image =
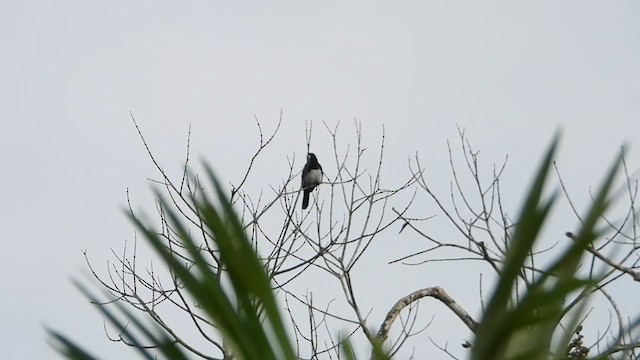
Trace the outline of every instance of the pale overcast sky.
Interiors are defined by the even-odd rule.
[[[106,340],[100,316],[68,281],[88,273],[81,252],[86,249],[99,271],[135,232],[121,211],[129,187],[135,207],[154,211],[147,178],[157,177],[128,115],[132,110],[160,161],[171,174],[179,173],[189,123],[192,127],[192,150],[195,159],[206,158],[227,181],[237,181],[256,145],[255,114],[267,131],[274,128],[282,108],[284,121],[277,141],[259,165],[261,179],[252,179],[252,190],[279,184],[286,175],[286,156],[304,156],[304,122],[314,120],[314,150],[320,159],[331,157],[331,146],[321,121],[333,126],[338,122],[347,141],[352,141],[353,118],[361,121],[369,147],[375,148],[384,123],[389,183],[396,183],[407,176],[407,158],[419,151],[433,182],[446,192],[449,183],[446,140],[457,140],[457,126],[465,128],[472,144],[481,150],[487,168],[510,154],[504,189],[511,206],[517,205],[529,175],[553,133],[562,127],[564,134],[558,162],[580,206],[586,204],[589,186],[596,184],[622,142],[630,143],[629,163],[632,170],[639,166],[640,98],[640,1],[513,1],[457,2],[443,1],[241,2],[87,1],[30,2],[13,1],[0,4],[0,102],[3,205],[0,209],[4,239],[0,265],[3,279],[0,295],[0,357],[4,359],[42,359],[57,358],[45,341],[44,325],[67,333],[107,359],[131,358],[131,351]],[[395,300],[421,287],[440,285],[477,315],[478,275],[396,265],[384,271],[391,275],[370,280],[362,275],[360,292],[371,299],[373,325],[378,323]],[[456,355],[465,357],[459,345],[469,335],[460,322],[428,299],[420,307],[428,321],[435,312],[436,322],[422,334],[415,351],[418,359],[433,351],[428,336],[443,345],[446,340]],[[407,235],[401,249],[387,254],[383,245],[372,249],[372,256],[383,263],[422,245]],[[434,206],[425,201],[422,216],[435,214]],[[560,222],[576,224],[569,213]]]

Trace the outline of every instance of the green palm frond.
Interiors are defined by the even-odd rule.
[[[543,192],[547,176],[551,168],[558,141],[557,136],[553,141],[542,162],[522,208],[507,254],[496,289],[493,293],[477,332],[477,336],[472,351],[472,359],[549,359],[550,354],[555,359],[565,359],[565,351],[578,324],[579,319],[586,301],[581,302],[564,325],[565,332],[555,349],[551,349],[554,335],[566,313],[565,304],[570,294],[581,291],[586,295],[599,281],[598,275],[583,280],[578,277],[578,268],[587,249],[598,236],[597,225],[611,201],[610,194],[614,178],[621,164],[622,156],[617,158],[595,196],[577,236],[564,252],[528,286],[526,294],[518,301],[513,300],[513,292],[521,270],[526,267],[527,256],[532,252],[556,198],[555,193],[543,200]]]
[[[175,254],[160,235],[131,214],[131,219],[151,246],[168,266],[208,317],[222,334],[225,344],[236,359],[271,359],[276,360],[296,358],[272,290],[270,281],[223,189],[211,171],[207,169],[215,197],[215,201],[204,196],[193,200],[202,220],[220,252],[222,272],[228,281],[223,285],[219,274],[215,272],[205,259],[201,248],[190,234],[179,214],[171,210],[172,206],[164,206],[167,217],[194,265],[188,268],[182,259]],[[98,308],[111,324],[121,331],[123,337],[139,351],[143,358],[154,359],[158,353],[165,359],[187,359],[179,346],[170,340],[166,333],[151,325],[142,323],[126,309],[117,303],[115,311],[99,304]],[[77,359],[93,359],[91,355],[57,332],[50,331],[58,350],[67,357]],[[90,292],[77,284],[81,291],[95,304],[100,303]],[[144,347],[145,342],[157,345],[153,351]],[[118,315],[127,319],[131,324],[124,323],[118,319]],[[168,205],[166,200],[159,196],[161,205]]]

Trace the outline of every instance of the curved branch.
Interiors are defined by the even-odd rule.
[[[379,340],[383,342],[387,339],[391,326],[397,317],[404,308],[424,297],[432,297],[438,299],[459,317],[471,331],[475,333],[478,323],[459,305],[441,287],[436,286],[418,290],[404,297],[397,301],[387,314],[376,335]]]

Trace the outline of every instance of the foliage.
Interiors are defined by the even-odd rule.
[[[181,282],[222,334],[226,346],[237,359],[295,359],[293,348],[288,338],[271,286],[270,281],[242,226],[222,188],[213,175],[209,172],[216,200],[205,197],[193,200],[203,222],[213,238],[220,253],[221,264],[226,270],[224,280],[212,271],[195,240],[182,223],[180,216],[167,206],[167,214],[195,265],[187,268],[182,258],[164,243],[163,238],[135,217],[130,217],[148,242]],[[162,332],[157,336],[159,329],[139,321],[120,305],[117,309],[134,325],[132,329],[127,323],[119,321],[114,311],[98,305],[98,308],[130,342],[141,344],[138,331],[146,341],[158,345],[157,351],[166,359],[187,359],[186,355],[176,343],[172,341]],[[60,333],[52,332],[60,351],[70,358],[92,358]],[[144,358],[153,359],[155,352],[141,346],[137,347]],[[83,290],[93,303],[98,303],[95,297]],[[162,199],[163,205],[168,200]]]
[[[377,335],[371,333],[359,311],[353,295],[348,271],[337,274],[357,315],[359,327],[366,335],[372,348],[371,359],[389,359],[394,350],[385,344],[391,325],[401,311],[423,297],[432,297],[441,301],[463,321],[476,336],[470,344],[470,359],[586,359],[589,349],[583,345],[580,322],[588,299],[611,272],[605,272],[582,278],[579,270],[587,255],[595,255],[593,243],[602,237],[603,229],[600,223],[612,201],[611,190],[616,173],[623,165],[622,153],[607,173],[575,235],[568,233],[569,244],[547,267],[534,269],[537,276],[524,276],[544,225],[548,222],[553,204],[558,200],[557,192],[545,196],[545,189],[558,143],[557,137],[546,153],[523,203],[519,216],[513,227],[505,226],[505,249],[503,258],[492,257],[484,243],[469,237],[478,247],[477,253],[495,269],[500,278],[490,296],[481,321],[476,322],[440,287],[422,289],[400,299],[389,312]],[[202,246],[202,239],[188,228],[195,221],[173,206],[175,198],[166,199],[158,192],[159,206],[163,215],[163,226],[169,229],[178,242],[168,241],[163,229],[154,231],[131,212],[130,217],[147,241],[169,268],[178,288],[182,287],[203,312],[203,321],[220,332],[225,359],[298,359],[296,343],[287,332],[286,322],[273,290],[283,288],[274,284],[274,277],[282,266],[279,256],[265,259],[259,255],[253,238],[248,235],[246,222],[236,212],[232,198],[228,197],[216,177],[206,168],[213,195],[207,195],[205,191],[190,192],[189,204],[202,231],[213,243]],[[108,309],[94,294],[77,284],[80,289],[121,334],[126,343],[134,347],[143,358],[186,359],[189,352],[210,359],[180,339],[167,327],[141,321],[122,304],[116,301],[116,309]],[[57,350],[69,359],[95,359],[90,354],[62,334],[50,329],[52,341]],[[634,346],[620,347],[621,342],[613,342],[609,349],[601,352],[597,358],[631,358]],[[349,338],[341,334],[337,346],[345,359],[355,359],[355,353]],[[291,268],[306,267],[314,261],[331,253],[330,247],[340,244],[332,240],[326,247],[318,246],[318,254]],[[378,187],[355,207],[352,202],[350,209],[358,209],[369,201],[372,206]],[[413,222],[397,211],[398,219],[415,230]],[[430,189],[420,179],[422,173],[420,169],[413,177],[431,195]],[[368,245],[358,248],[351,259],[359,259]],[[519,284],[524,281],[526,291],[524,295],[516,294]],[[633,270],[614,268],[619,273],[633,275]],[[154,313],[141,301],[142,310],[149,314]],[[337,183],[343,186],[351,180],[339,178]],[[104,295],[109,303],[114,300],[108,293]],[[627,330],[630,334],[636,324],[632,323]],[[389,226],[378,227],[372,235]],[[379,172],[374,183],[378,186]],[[439,243],[436,247],[452,245]],[[214,253],[210,259],[204,256]]]
[[[611,203],[610,192],[616,173],[622,163],[622,155],[616,160],[611,170],[606,174],[604,182],[594,196],[594,200],[577,235],[571,237],[573,241],[559,258],[540,274],[534,282],[528,285],[526,295],[516,304],[512,304],[513,294],[519,274],[526,266],[527,257],[532,251],[556,199],[555,193],[546,199],[543,198],[544,186],[551,168],[557,143],[557,138],[548,151],[536,176],[523,206],[500,276],[497,287],[493,293],[478,329],[476,340],[472,349],[472,359],[548,359],[550,353],[557,359],[564,358],[572,335],[577,327],[582,313],[581,308],[574,312],[565,325],[565,333],[557,346],[552,346],[552,342],[566,311],[564,305],[571,294],[577,292],[590,293],[602,276],[586,279],[582,279],[577,276],[581,261],[589,248],[599,235],[598,223]],[[581,307],[587,302],[583,301]]]

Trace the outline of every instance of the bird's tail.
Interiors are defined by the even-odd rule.
[[[308,207],[310,196],[310,191],[304,190],[303,200],[302,205],[302,209],[306,209]]]

